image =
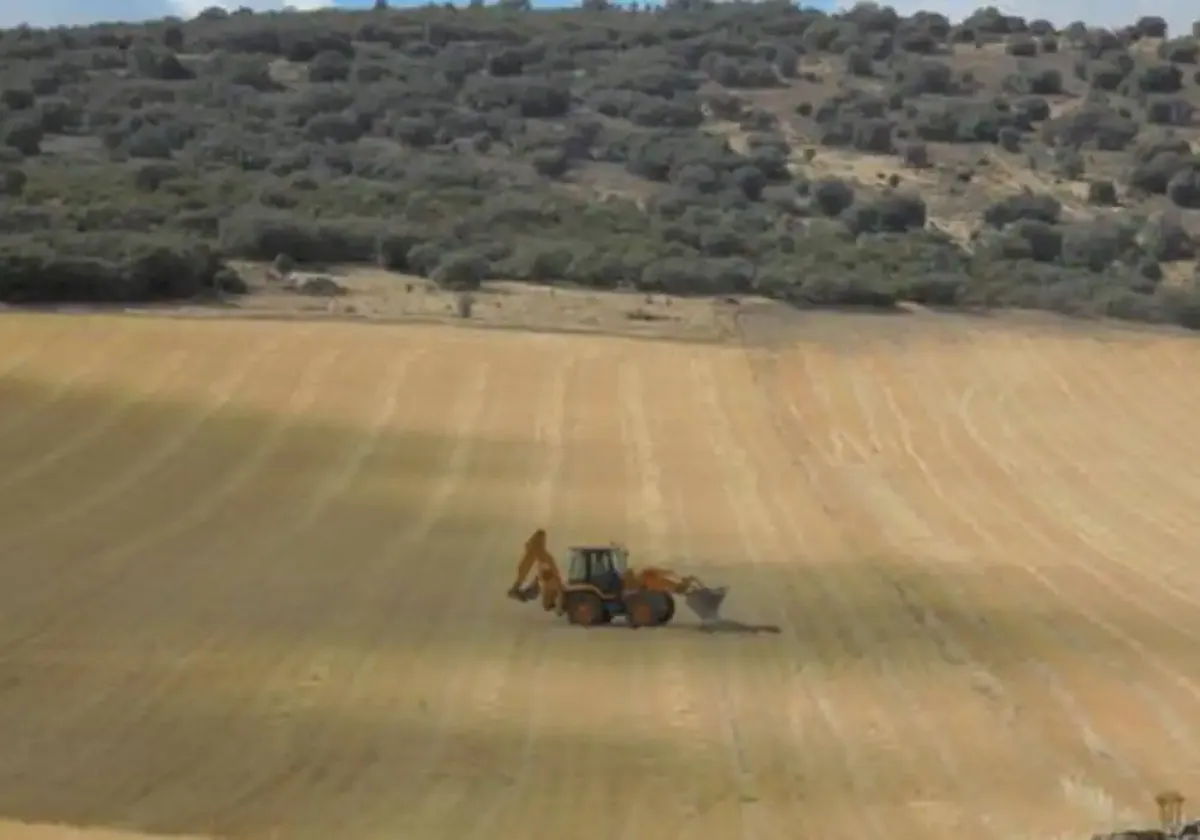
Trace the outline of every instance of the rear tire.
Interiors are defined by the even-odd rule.
[[[564,610],[570,623],[581,626],[593,626],[603,623],[607,617],[603,602],[594,592],[572,592],[565,596]]]

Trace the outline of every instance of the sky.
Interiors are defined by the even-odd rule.
[[[283,0],[237,0],[233,3],[214,0],[0,0],[0,27],[25,23],[36,26],[70,25],[105,20],[142,20],[173,15],[188,18],[210,5],[221,5],[231,8],[246,6],[257,9],[281,8]],[[1030,19],[1046,17],[1062,26],[1076,19],[1098,26],[1113,26],[1128,23],[1142,15],[1158,15],[1166,19],[1175,34],[1189,34],[1192,20],[1200,18],[1200,5],[1193,0],[1057,0],[1051,3],[1040,0],[991,0],[1004,11]],[[962,19],[977,7],[988,4],[988,0],[894,0],[889,4],[905,15],[920,9],[940,12],[955,20]],[[354,7],[370,6],[369,0],[292,0],[288,4],[298,8],[331,6]],[[840,0],[803,0],[802,5],[822,7],[822,3],[832,5]],[[404,5],[405,0],[390,0],[393,6]],[[409,0],[418,4],[424,0]]]

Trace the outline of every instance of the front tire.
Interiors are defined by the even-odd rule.
[[[664,625],[669,623],[675,615],[676,607],[675,600],[669,592],[659,593],[661,598],[661,607],[658,623]]]

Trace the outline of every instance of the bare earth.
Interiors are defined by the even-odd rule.
[[[0,838],[130,840],[155,836],[489,840],[499,838],[770,840],[777,838],[1047,838],[1079,836],[1150,817],[1150,797],[1164,787],[1200,793],[1200,566],[1198,343],[1166,333],[1071,329],[963,317],[777,316],[750,312],[737,319],[749,343],[720,345],[411,325],[45,314],[0,316]],[[781,625],[780,635],[698,634],[687,617],[662,631],[582,631],[504,597],[522,540],[540,524],[560,551],[569,543],[623,539],[642,563],[670,564],[731,588],[727,618]]]

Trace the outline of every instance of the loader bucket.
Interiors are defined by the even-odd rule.
[[[684,596],[685,604],[705,623],[714,622],[720,620],[720,609],[723,602],[728,593],[728,587],[702,587],[694,590]]]

